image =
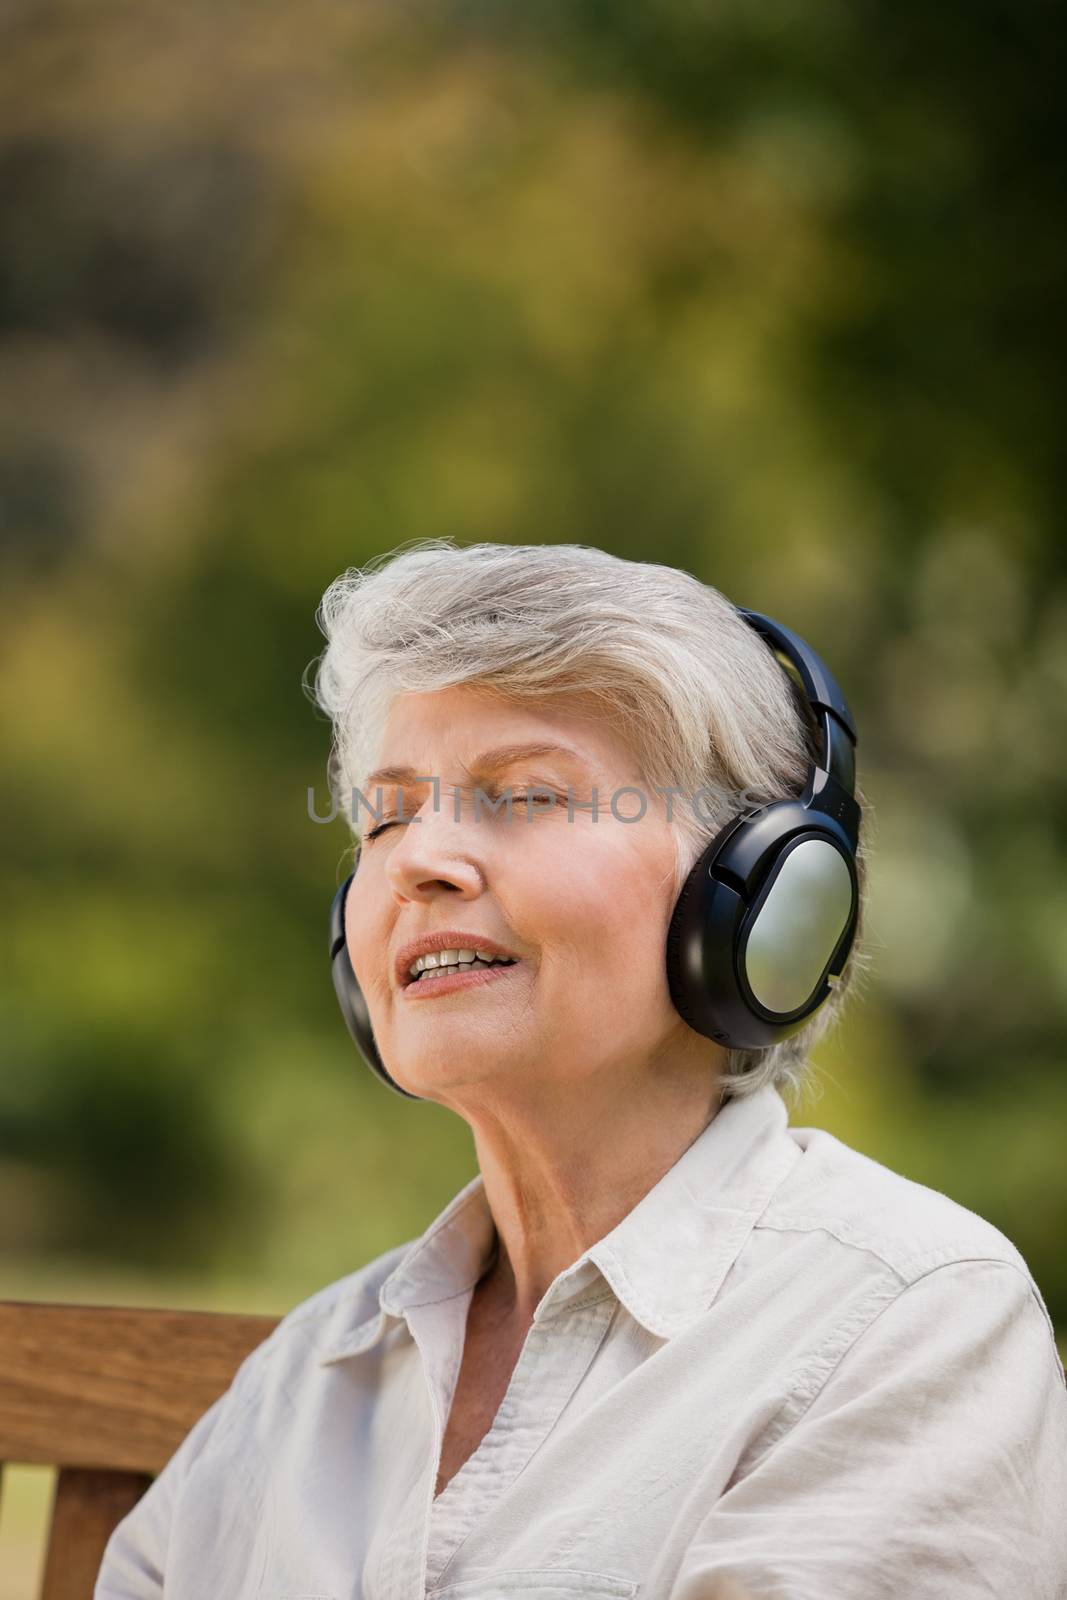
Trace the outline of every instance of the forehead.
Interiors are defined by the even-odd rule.
[[[540,759],[595,776],[635,772],[637,760],[628,742],[594,704],[575,695],[539,701],[517,700],[478,686],[460,685],[436,691],[398,695],[390,707],[374,762],[375,771],[384,767],[409,767],[419,774],[445,776],[452,771],[476,771],[487,755],[495,757],[485,765],[498,768],[505,763],[511,747],[554,746],[559,749],[521,756],[515,751],[515,763]]]

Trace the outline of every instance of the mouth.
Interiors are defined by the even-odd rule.
[[[505,981],[520,963],[513,959],[494,961],[492,965],[468,963],[429,970],[415,978],[409,977],[403,987],[404,999],[419,1000],[438,998],[459,992]]]

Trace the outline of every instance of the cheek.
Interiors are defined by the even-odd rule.
[[[357,914],[346,908],[346,941],[350,962],[362,989],[367,993],[389,983],[382,952],[388,948],[387,940],[376,935],[365,905]]]
[[[531,928],[536,920],[546,962],[559,957],[565,974],[579,977],[594,973],[631,984],[641,980],[643,988],[656,987],[665,971],[665,940],[672,882],[643,856],[638,858],[626,841],[584,838],[568,851],[559,850],[530,877]]]
[[[561,844],[558,837],[548,839],[547,834],[523,860],[521,875],[512,879],[517,897],[521,897],[523,910],[516,909],[516,924],[522,918],[547,942],[554,940],[567,943],[569,934],[574,942],[585,942],[586,930],[596,926],[610,900],[613,872],[611,864],[595,846],[595,842],[568,835]]]

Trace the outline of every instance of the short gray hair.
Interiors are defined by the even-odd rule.
[[[647,783],[703,796],[699,814],[687,804],[675,810],[676,893],[695,859],[741,805],[740,790],[755,804],[800,792],[816,746],[812,719],[799,684],[725,596],[687,572],[657,563],[627,560],[591,546],[571,544],[513,545],[436,538],[411,541],[337,577],[325,591],[315,618],[328,642],[305,689],[332,720],[334,736],[328,767],[334,806],[359,833],[349,806],[373,765],[394,696],[475,683],[510,697],[590,704],[627,739]],[[801,1030],[771,1048],[728,1050],[721,1085],[725,1097],[751,1093],[767,1084],[796,1091],[810,1078],[810,1049],[830,1028],[869,967],[863,944],[867,873],[866,821],[856,856],[861,905],[852,953],[829,998]],[[857,783],[856,796],[866,816],[869,804]]]

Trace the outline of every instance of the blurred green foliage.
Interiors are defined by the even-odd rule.
[[[859,718],[861,778],[872,801],[874,983],[818,1058],[824,1092],[793,1112],[990,1218],[1023,1249],[1061,1330],[1067,1327],[1064,1011],[1067,998],[1067,841],[1063,744],[1067,657],[1061,385],[1051,332],[1065,268],[1059,91],[1046,4],[892,8],[833,0],[641,4],[211,6],[40,1],[9,8],[0,71],[0,552],[3,568],[4,1068],[0,1083],[0,1261],[16,1287],[51,1260],[76,1281],[90,1264],[269,1285],[279,1310],[421,1229],[475,1170],[468,1129],[437,1107],[404,1103],[372,1080],[346,1040],[327,972],[324,928],[348,836],[307,819],[308,786],[325,802],[329,728],[302,693],[321,592],[337,572],[416,536],[583,543],[686,567],[739,602],[785,618],[827,656]]]

